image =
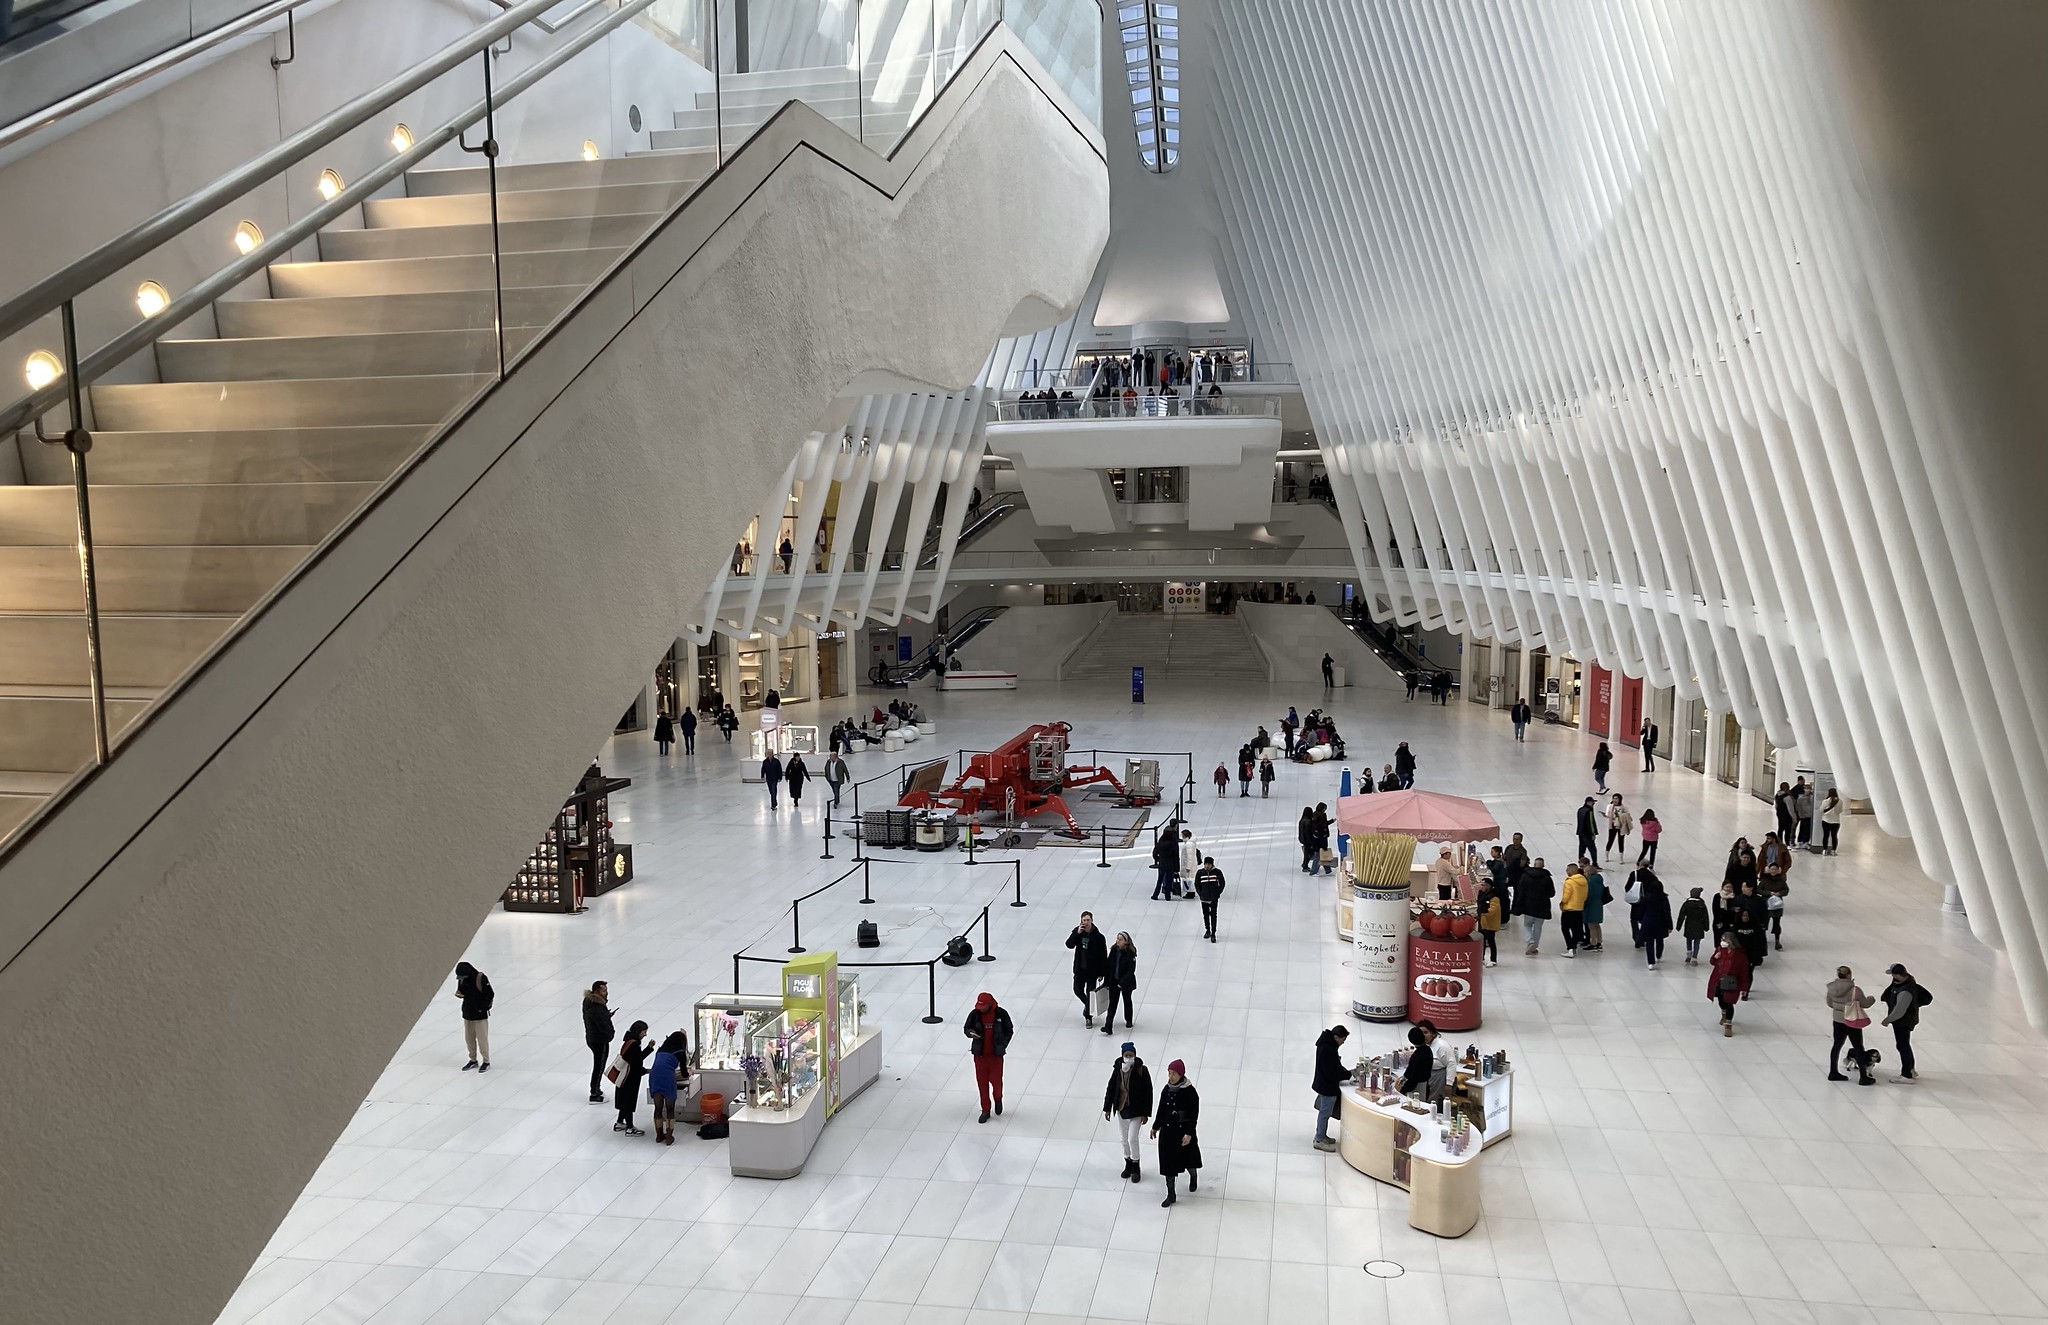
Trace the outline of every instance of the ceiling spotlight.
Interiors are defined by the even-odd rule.
[[[47,351],[36,351],[26,358],[24,378],[31,390],[40,390],[58,379],[62,374],[62,365],[54,355]]]
[[[341,175],[330,167],[322,171],[317,181],[316,188],[324,200],[331,201],[344,189],[345,183]]]
[[[600,155],[598,147],[593,140],[585,139],[581,148],[581,153],[583,161],[596,161]]]
[[[244,220],[239,223],[234,233],[233,242],[238,251],[245,256],[251,253],[263,242],[263,231],[252,221]]]
[[[390,138],[390,143],[394,152],[401,153],[411,148],[414,144],[414,136],[408,125],[401,122],[395,126]]]
[[[152,318],[158,315],[168,306],[169,300],[166,290],[159,283],[152,281],[145,281],[137,288],[135,303],[144,318]]]

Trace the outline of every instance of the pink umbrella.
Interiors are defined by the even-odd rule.
[[[1482,801],[1427,791],[1409,790],[1338,798],[1336,820],[1338,831],[1349,834],[1398,833],[1429,842],[1486,840],[1499,837],[1499,827]]]

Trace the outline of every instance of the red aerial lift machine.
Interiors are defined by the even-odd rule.
[[[1048,812],[1057,812],[1066,822],[1068,835],[1078,838],[1086,836],[1066,806],[1062,792],[1104,783],[1124,795],[1124,785],[1105,767],[1066,766],[1070,724],[1058,722],[1031,726],[996,749],[972,756],[965,771],[950,785],[933,792],[914,791],[905,795],[899,804],[920,809],[943,803],[972,820],[985,811],[998,811],[1015,821]]]

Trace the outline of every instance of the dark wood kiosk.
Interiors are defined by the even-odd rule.
[[[593,762],[503,896],[504,909],[517,912],[574,913],[582,911],[588,898],[600,895],[631,880],[633,873],[631,845],[613,841],[608,806],[609,795],[631,785],[631,779],[608,777]]]

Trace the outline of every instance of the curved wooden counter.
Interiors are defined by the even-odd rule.
[[[1444,1237],[1461,1237],[1477,1223],[1480,1209],[1478,1160],[1483,1148],[1477,1135],[1464,1154],[1452,1154],[1440,1138],[1437,1123],[1430,1114],[1410,1114],[1397,1105],[1381,1105],[1361,1089],[1348,1085],[1341,1090],[1339,1154],[1357,1171],[1410,1192],[1408,1223],[1415,1228]]]

